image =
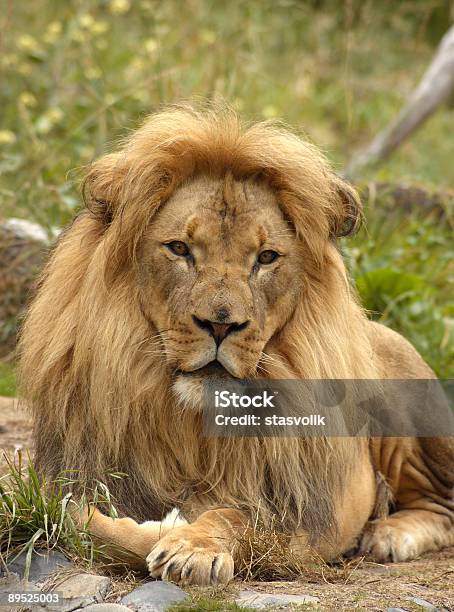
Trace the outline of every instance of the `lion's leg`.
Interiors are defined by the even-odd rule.
[[[375,463],[386,477],[394,496],[397,511],[389,516],[371,522],[365,532],[360,549],[361,553],[370,555],[378,561],[401,561],[408,560],[428,551],[433,551],[454,544],[454,507],[453,490],[454,482],[452,469],[454,457],[454,445],[452,440],[444,438],[434,439],[396,439],[375,440],[371,443]]]
[[[239,535],[244,531],[248,522],[246,516],[239,511],[231,509],[218,509],[204,512],[193,523],[175,528],[160,539],[151,551],[147,558],[147,562],[150,573],[153,577],[189,584],[196,584],[200,586],[229,582],[233,578],[234,568],[234,554]]]
[[[191,524],[170,514],[163,522],[151,521],[139,524],[130,518],[112,519],[94,508],[90,508],[89,512],[85,509],[83,519],[78,521],[86,525],[88,530],[95,540],[104,546],[103,550],[105,554],[138,567],[144,567],[145,560],[152,577],[191,584],[210,585],[227,582],[233,578],[234,565],[233,556],[238,538],[247,526],[248,522],[246,516],[239,511],[228,509],[220,509],[207,511],[202,514]]]
[[[103,514],[95,508],[90,508],[89,512],[85,511],[81,522],[86,526],[88,531],[102,547],[105,554],[127,562],[132,565],[145,567],[145,558],[158,541],[172,530],[186,524],[185,520],[179,518],[176,511],[171,512],[163,521],[150,521],[140,524],[130,518],[121,518],[113,519]]]
[[[370,555],[378,562],[385,562],[392,561],[396,562],[409,560],[418,556],[425,552],[432,551],[454,544],[454,523],[452,517],[429,510],[409,510],[400,510],[386,518],[372,522],[368,527],[363,537],[359,553]]]
[[[334,503],[335,509],[334,515],[336,522],[335,526],[325,534],[316,542],[311,545],[311,556],[314,552],[326,561],[334,560],[350,550],[357,548],[360,536],[374,508],[377,492],[377,483],[372,465],[367,453],[355,466],[355,470],[345,482],[343,487]],[[293,551],[303,556],[308,553],[310,539],[307,532],[299,531],[293,537],[290,544]]]

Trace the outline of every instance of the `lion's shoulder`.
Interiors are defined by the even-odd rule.
[[[412,344],[401,335],[395,331],[379,323],[370,321],[368,324],[368,332],[378,370],[382,378],[435,378],[435,375],[431,368],[428,366]]]

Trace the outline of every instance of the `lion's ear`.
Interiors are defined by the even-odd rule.
[[[334,197],[335,203],[331,222],[330,235],[333,238],[343,237],[353,235],[359,228],[361,224],[363,216],[361,200],[356,190],[348,183],[336,176],[334,182]]]
[[[83,198],[86,206],[99,221],[106,225],[110,224],[117,209],[120,199],[125,177],[127,173],[125,158],[119,154],[110,154],[104,156],[92,164],[83,182],[82,188]]]

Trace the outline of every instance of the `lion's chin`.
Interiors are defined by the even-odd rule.
[[[212,361],[204,366],[192,371],[177,370],[175,380],[173,384],[173,390],[178,403],[182,408],[201,411],[207,399],[207,394],[208,390],[217,384],[222,384],[223,380],[239,378],[232,374],[217,361]]]

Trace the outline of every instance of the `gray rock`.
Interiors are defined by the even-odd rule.
[[[409,612],[404,609],[400,608],[390,607],[385,609],[385,612]]]
[[[48,235],[45,229],[39,224],[27,220],[16,218],[9,218],[2,222],[2,226],[14,233],[18,237],[24,239],[30,239],[46,243],[48,242]]]
[[[411,597],[406,599],[416,604],[422,608],[426,610],[437,610],[436,606],[435,606],[429,602],[421,598],[417,597]]]
[[[41,582],[45,580],[48,575],[59,569],[72,566],[72,564],[61,552],[51,551],[47,555],[35,553],[32,556],[28,579],[33,582]],[[25,572],[26,553],[22,553],[20,556],[7,566],[9,571],[16,573],[23,579]]]
[[[131,609],[125,606],[120,604],[108,603],[101,603],[99,604],[93,604],[83,608],[84,612],[131,612]]]
[[[185,600],[189,595],[176,585],[165,581],[152,581],[144,584],[135,589],[123,598],[120,603],[131,606],[135,610],[139,612],[164,612],[171,605]]]
[[[18,604],[12,605],[8,605],[8,596],[12,594],[40,593],[40,589],[35,584],[21,580],[19,575],[14,572],[0,578],[0,609],[13,611],[19,609]],[[39,605],[34,605],[32,609],[38,611],[46,609]]]
[[[81,573],[70,576],[57,584],[53,590],[61,594],[63,600],[59,607],[59,611],[64,612],[71,612],[79,608],[84,608],[89,605],[101,602],[107,593],[111,585],[111,581],[108,577],[91,574]]]
[[[241,607],[247,607],[259,609],[264,609],[271,606],[282,606],[290,604],[303,604],[318,603],[319,599],[317,597],[306,595],[299,595],[273,594],[249,590],[244,590],[239,593],[239,597],[234,601]]]

